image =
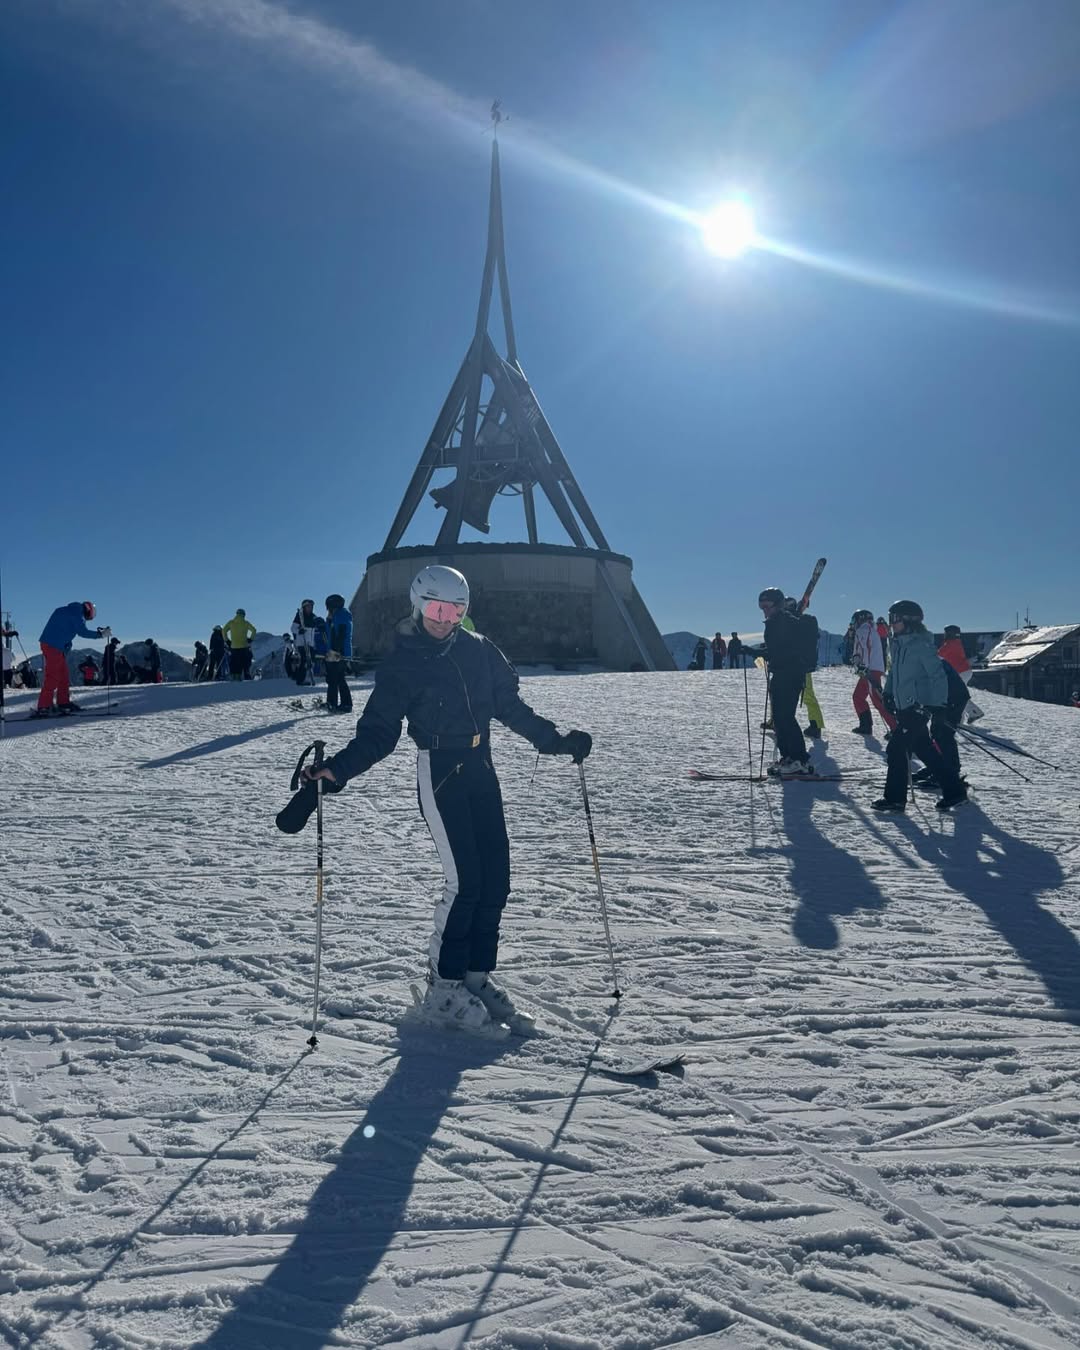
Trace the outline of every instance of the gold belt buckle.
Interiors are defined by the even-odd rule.
[[[479,747],[481,742],[481,737],[479,733],[473,736],[471,744],[471,748],[475,748]]]

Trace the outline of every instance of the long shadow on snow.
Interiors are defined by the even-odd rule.
[[[318,1186],[292,1242],[278,1260],[271,1274],[259,1285],[242,1294],[216,1329],[192,1350],[297,1350],[325,1346],[348,1308],[357,1301],[403,1224],[415,1177],[464,1070],[492,1062],[504,1052],[506,1045],[465,1040],[450,1049],[432,1046],[431,1035],[399,1032],[402,1051],[392,1075],[372,1100],[364,1118],[342,1144],[339,1159]]]
[[[253,740],[293,727],[298,719],[290,718],[266,726],[255,728],[243,733],[222,736],[156,760],[147,761],[137,766],[140,769],[153,769],[163,767],[189,759],[222,752]]]
[[[1070,928],[1037,903],[1037,895],[1060,886],[1065,877],[1057,856],[1051,851],[1006,833],[972,801],[956,812],[952,833],[909,831],[912,844],[926,861],[940,868],[944,881],[980,907],[995,930],[1005,939],[1028,968],[1041,979],[1051,1000],[1075,1023],[1080,1023],[1080,943]]]
[[[814,802],[823,798],[834,801],[841,799],[838,784],[793,782],[781,786],[784,831],[789,842],[782,851],[792,860],[789,880],[798,901],[798,908],[792,920],[792,933],[802,946],[820,949],[835,949],[841,939],[833,916],[850,915],[861,909],[883,909],[887,899],[856,856],[834,844],[814,825],[812,814]],[[837,772],[835,761],[818,759],[823,772]]]

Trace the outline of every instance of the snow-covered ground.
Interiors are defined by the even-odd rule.
[[[495,731],[515,865],[501,971],[509,988],[533,1002],[548,1035],[495,1047],[397,1026],[418,975],[441,873],[416,805],[411,742],[326,806],[326,1010],[317,1050],[306,1049],[313,969],[314,828],[288,839],[273,828],[298,751],[317,734],[339,746],[350,723],[288,708],[291,684],[120,689],[121,718],[9,723],[3,744],[0,999],[5,1074],[0,1136],[0,1336],[15,1347],[187,1347],[304,1350],[321,1345],[652,1350],[660,1346],[922,1350],[995,1346],[1066,1350],[1080,1343],[1080,777],[1080,713],[981,693],[988,728],[1065,767],[1061,773],[1006,754],[1030,785],[974,749],[965,754],[974,802],[941,820],[926,796],[903,818],[874,816],[882,747],[851,735],[850,671],[817,676],[831,740],[816,752],[844,781],[786,785],[688,781],[689,767],[739,772],[748,758],[741,672],[527,678],[524,694],[541,711],[597,737],[587,771],[624,997],[614,1004],[576,771],[567,760],[541,759],[509,732]],[[624,1082],[601,1068],[600,1046],[685,1049],[685,1071]],[[748,673],[756,765],[763,677]]]

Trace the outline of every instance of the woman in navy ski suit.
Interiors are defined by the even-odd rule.
[[[510,887],[509,847],[500,789],[491,754],[490,723],[493,717],[529,741],[542,754],[570,754],[578,764],[591,752],[591,736],[580,730],[561,735],[553,723],[535,713],[520,697],[518,676],[496,644],[460,626],[468,603],[468,583],[454,568],[429,567],[413,582],[414,613],[398,625],[394,650],[377,669],[373,689],[351,741],[319,769],[305,772],[309,780],[320,775],[341,786],[393,752],[406,719],[409,735],[418,747],[417,788],[420,807],[444,866],[445,887],[435,909],[434,928],[429,945],[430,982],[447,993],[455,1007],[470,993],[508,1024],[514,1011],[506,995],[486,979],[496,965],[500,922]],[[459,601],[424,600],[424,577],[448,573],[460,583]]]

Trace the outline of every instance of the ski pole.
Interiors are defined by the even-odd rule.
[[[752,740],[747,670],[744,664],[743,668],[744,684],[744,694],[748,751],[748,777],[753,780]]]
[[[977,731],[966,726],[958,726],[956,730],[962,730],[977,741],[986,740],[1004,750],[1030,759],[1060,772],[1060,767],[1014,745],[1009,744],[997,738],[985,731]]]
[[[617,972],[604,891],[586,782],[583,763],[578,763],[579,776],[594,868],[597,884],[602,920],[613,980],[613,992],[611,996],[617,1000],[621,999],[621,991]]]
[[[320,776],[316,781],[317,802],[316,813],[317,862],[316,875],[316,952],[311,1035],[306,1043],[314,1049],[318,1043],[316,1032],[321,971],[323,914],[323,780]],[[318,769],[322,767],[325,742],[317,739],[314,743],[313,768]]]
[[[763,765],[767,725],[769,718],[769,712],[771,685],[771,677],[769,669],[766,664],[765,669],[766,681],[764,711],[762,721],[760,754],[759,759],[759,777],[764,776],[764,769]]]
[[[965,737],[965,743],[975,745],[994,760],[1019,776],[1026,782],[1030,784],[1032,780],[1002,758],[991,751],[982,743],[980,738],[970,734],[965,728],[959,726],[954,729]]]

